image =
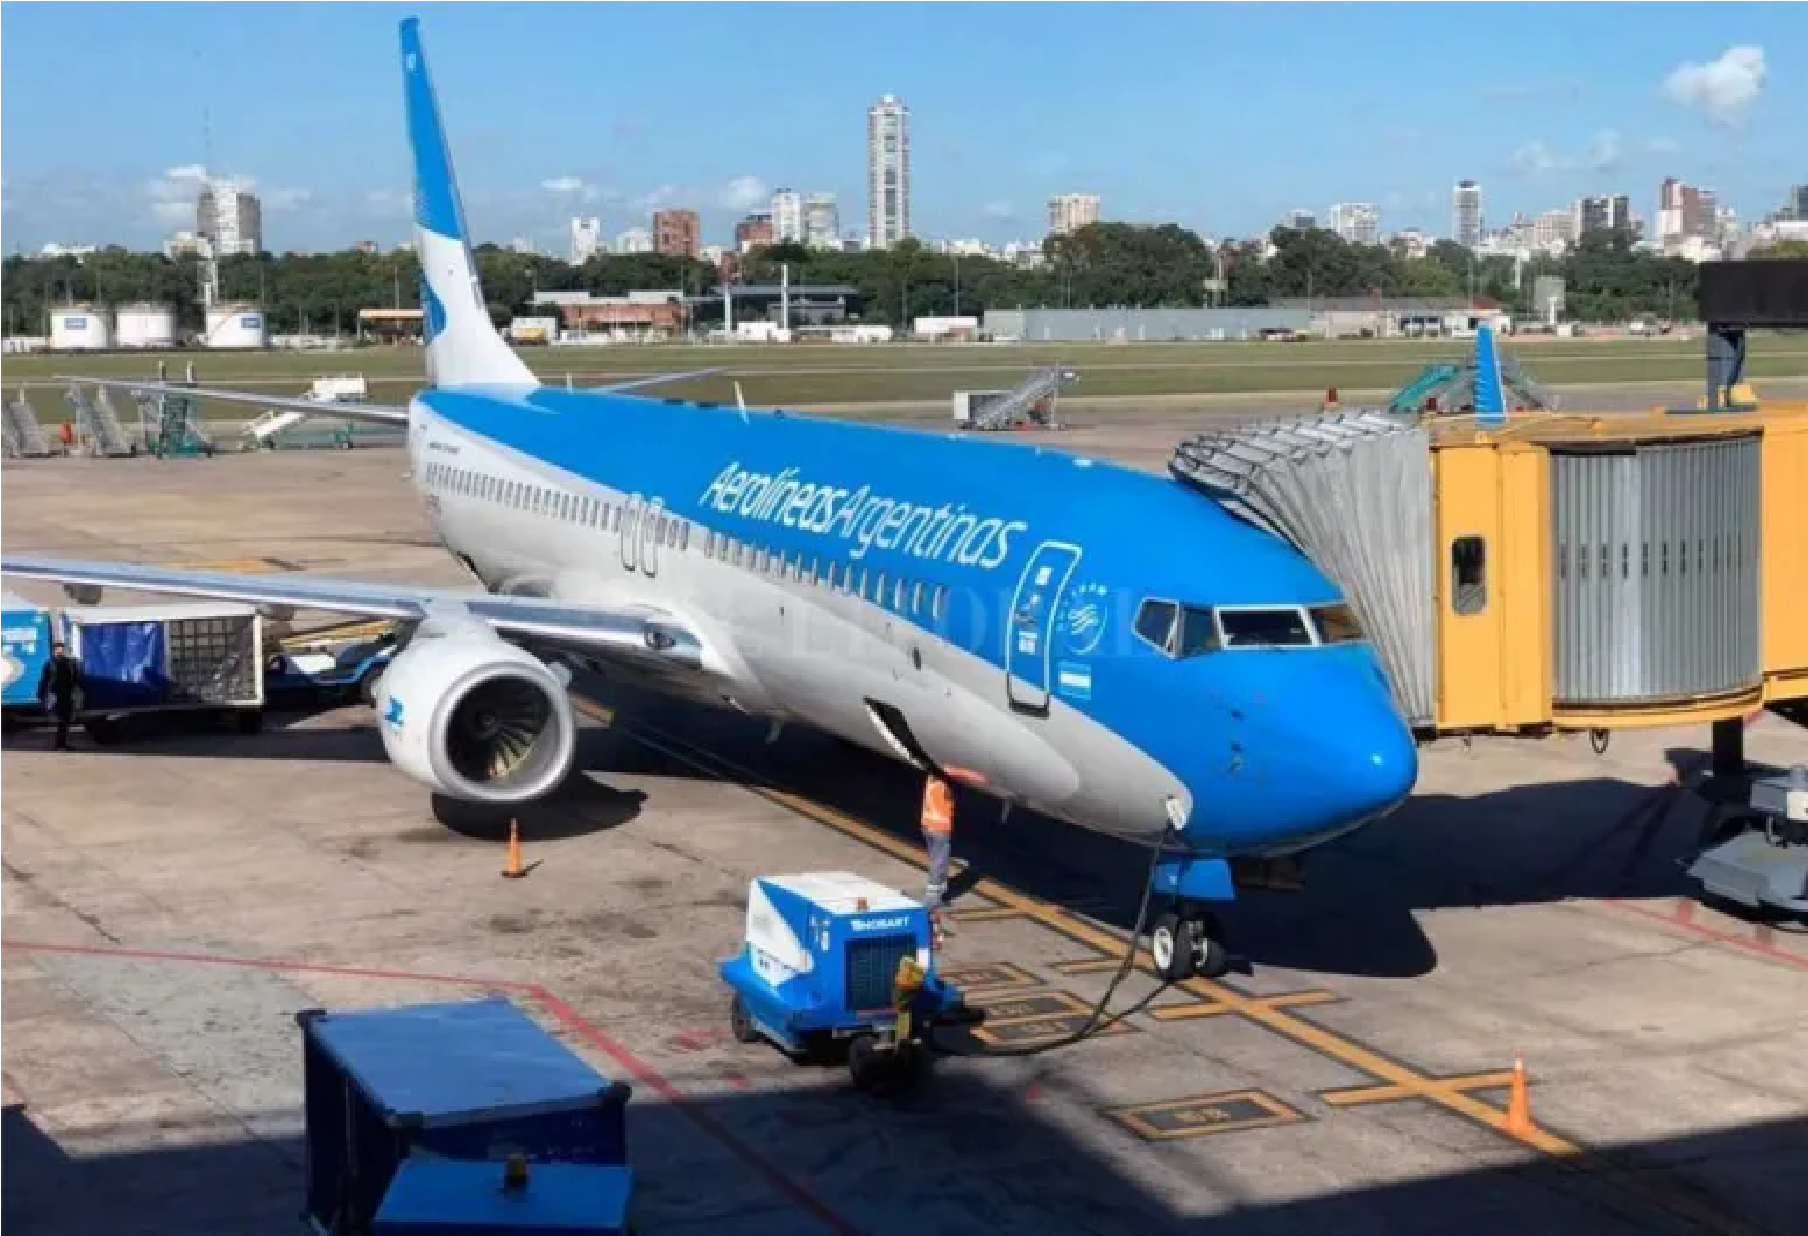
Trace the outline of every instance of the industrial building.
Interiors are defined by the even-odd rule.
[[[1509,330],[1511,324],[1504,307],[1487,297],[1401,298],[1377,297],[1319,297],[1274,300],[1273,307],[1303,313],[1309,320],[1309,332],[1325,338],[1383,338],[1457,334],[1472,331],[1483,323]]]
[[[1302,308],[1175,308],[1171,309],[1037,309],[987,310],[984,315],[984,334],[994,340],[1019,340],[1025,342],[1159,342],[1257,339],[1265,332],[1305,331],[1311,328],[1312,315]]]
[[[852,284],[734,284],[727,289],[733,298],[732,323],[762,320],[790,327],[823,326],[842,323],[859,314],[865,303],[865,295]],[[697,323],[725,321],[723,288],[717,287],[712,294],[685,298],[691,320]]]

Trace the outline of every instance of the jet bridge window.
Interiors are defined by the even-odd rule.
[[[1316,642],[1302,608],[1289,606],[1277,607],[1219,609],[1217,613],[1224,647],[1229,649],[1259,647],[1263,648],[1311,646]]]
[[[1487,601],[1486,578],[1486,540],[1479,536],[1469,535],[1456,538],[1451,544],[1452,605],[1456,614],[1464,616],[1479,614],[1485,609]]]

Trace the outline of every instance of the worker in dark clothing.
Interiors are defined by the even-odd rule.
[[[53,646],[51,659],[45,663],[39,680],[38,697],[46,710],[56,718],[56,749],[67,750],[70,724],[79,706],[83,683],[80,662],[68,655],[65,643],[58,641]]]

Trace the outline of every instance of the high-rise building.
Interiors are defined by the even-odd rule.
[[[630,228],[617,236],[615,248],[617,252],[623,254],[654,253],[654,236],[650,230],[643,228]]]
[[[1585,197],[1577,200],[1571,209],[1573,240],[1590,233],[1618,230],[1631,232],[1634,225],[1631,216],[1629,196],[1624,195]]]
[[[1787,220],[1808,221],[1808,183],[1794,185],[1789,191],[1786,197],[1784,210]]]
[[[571,260],[572,264],[582,264],[603,250],[603,244],[600,221],[597,217],[583,218],[573,217],[569,222]]]
[[[216,257],[239,254],[255,255],[263,250],[260,200],[231,180],[210,180],[201,189],[197,203],[197,233],[208,240]]]
[[[700,222],[696,211],[685,209],[664,209],[654,212],[652,220],[654,251],[663,255],[696,258],[700,251]]]
[[[1668,177],[1661,183],[1656,227],[1656,239],[1661,243],[1674,243],[1690,238],[1709,238],[1713,233],[1717,218],[1717,208],[1714,191],[1683,183],[1673,177]]]
[[[840,224],[837,198],[834,193],[816,192],[808,195],[803,204],[804,243],[814,249],[836,249],[840,247]]]
[[[867,133],[867,185],[869,200],[868,241],[871,248],[890,248],[910,234],[910,157],[908,127],[908,108],[894,96],[887,94],[869,109]]]
[[[1576,212],[1570,209],[1556,209],[1542,212],[1533,223],[1532,245],[1539,250],[1558,252],[1575,241],[1578,231]]]
[[[757,246],[767,246],[774,243],[777,236],[774,214],[753,214],[747,216],[737,223],[734,234],[736,250],[745,253]]]
[[[1348,243],[1372,245],[1379,243],[1379,221],[1378,210],[1374,205],[1366,203],[1342,203],[1331,206],[1329,213],[1330,229]]]
[[[1283,225],[1292,230],[1304,231],[1313,229],[1317,227],[1316,215],[1310,211],[1296,209],[1289,212]]]
[[[1047,234],[1052,236],[1069,234],[1081,227],[1098,223],[1100,219],[1100,199],[1098,195],[1081,193],[1066,193],[1050,197],[1048,205]]]
[[[1453,237],[1457,244],[1472,248],[1479,244],[1482,238],[1484,225],[1483,196],[1481,186],[1472,180],[1463,180],[1458,182],[1453,191]]]
[[[770,216],[774,241],[781,243],[803,243],[805,236],[804,207],[803,196],[797,191],[782,187],[774,192],[771,199]]]

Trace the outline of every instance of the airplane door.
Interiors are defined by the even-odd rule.
[[[629,572],[635,571],[638,560],[639,536],[641,505],[639,496],[632,496],[624,503],[620,526],[620,552],[623,569]]]
[[[643,519],[640,552],[642,570],[650,577],[657,575],[659,541],[665,526],[663,515],[663,499],[653,498],[647,507]]]
[[[1079,561],[1081,550],[1072,544],[1051,541],[1040,544],[1026,565],[1015,592],[1006,624],[1006,680],[1008,700],[1014,708],[1044,712],[1049,707],[1052,675],[1052,639],[1061,597]]]

